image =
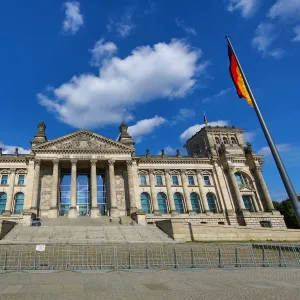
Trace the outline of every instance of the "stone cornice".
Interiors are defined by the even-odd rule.
[[[189,159],[181,159],[179,158],[175,159],[171,159],[166,158],[157,160],[153,159],[141,159],[139,160],[139,164],[150,164],[148,163],[155,164],[211,164],[210,160],[208,159],[203,160],[199,160],[191,158]]]
[[[0,163],[5,162],[25,162],[26,164],[26,159],[25,155],[21,156],[22,155],[17,156],[9,155],[5,156],[7,155],[4,155],[0,156]]]

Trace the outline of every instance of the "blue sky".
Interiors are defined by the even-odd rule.
[[[155,155],[163,148],[170,154],[183,145],[184,141],[203,126],[203,110],[212,124],[233,125],[246,129],[246,138],[253,144],[255,151],[265,155],[264,175],[274,200],[284,199],[286,195],[253,109],[243,100],[237,97],[228,72],[228,61],[225,35],[229,34],[271,132],[285,162],[296,191],[300,192],[299,170],[300,166],[299,120],[300,110],[299,98],[300,60],[300,0],[244,0],[202,1],[192,0],[184,2],[173,0],[156,1],[152,0],[90,0],[67,2],[56,0],[30,0],[24,1],[11,0],[2,2],[0,13],[0,67],[2,126],[0,143],[6,154],[17,146],[23,153],[28,150],[38,122],[44,119],[49,140],[82,128],[86,128],[113,139],[118,136],[118,127],[122,120],[126,121],[135,140],[138,154],[144,154],[147,147]]]

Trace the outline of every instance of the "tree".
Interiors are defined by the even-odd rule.
[[[287,228],[295,229],[299,229],[300,227],[297,220],[294,209],[293,208],[290,200],[288,199],[287,199],[280,202],[277,202],[273,201],[274,207],[277,210],[284,216],[284,220],[286,224]],[[300,200],[300,196],[298,196],[299,201]]]

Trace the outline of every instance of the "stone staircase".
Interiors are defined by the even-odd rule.
[[[42,218],[42,226],[36,227],[31,227],[20,224],[16,225],[0,242],[0,244],[89,244],[112,243],[174,243],[174,241],[154,225],[148,225],[144,226],[136,224],[130,217],[121,217],[122,224],[119,223],[119,218],[113,218],[111,223],[106,215],[98,219],[93,219],[89,217],[79,217],[76,219],[69,219],[66,217],[61,217],[54,219]]]

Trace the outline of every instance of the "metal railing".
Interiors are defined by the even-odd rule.
[[[91,245],[55,245],[50,244],[45,246],[44,251],[38,251],[35,245],[0,245],[0,270],[103,270],[138,269],[161,269],[184,268],[228,268],[251,267],[300,267],[300,245],[292,244],[188,244],[167,245],[147,244],[113,244]]]

